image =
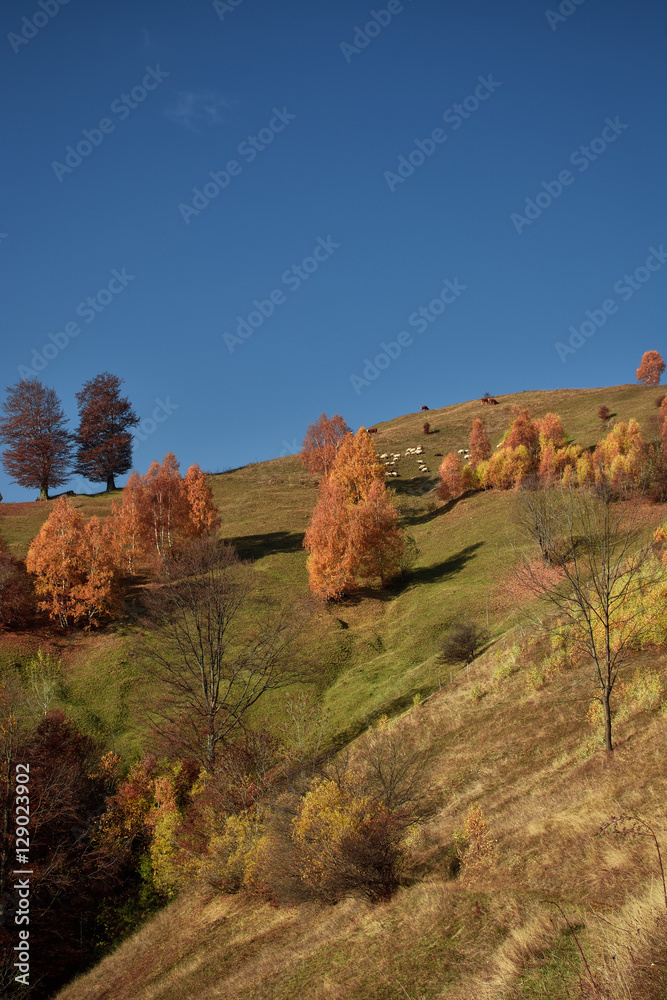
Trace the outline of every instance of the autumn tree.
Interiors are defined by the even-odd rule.
[[[35,590],[40,600],[39,607],[65,627],[86,618],[89,624],[97,625],[101,618],[114,612],[117,607],[117,595],[115,587],[115,563],[112,546],[106,532],[97,518],[92,518],[88,525],[67,497],[61,497],[56,503],[40,531],[29,547],[26,559],[26,568],[35,576]]]
[[[311,591],[325,600],[338,599],[352,587],[351,562],[349,555],[350,537],[350,509],[342,486],[325,478],[320,482],[317,502],[305,534],[303,545],[309,554],[307,566]]]
[[[195,536],[211,533],[219,527],[220,521],[218,513],[214,503],[212,491],[199,465],[195,463],[187,469],[184,482],[189,508],[191,530]]]
[[[72,437],[66,427],[66,419],[60,402],[54,390],[46,387],[36,379],[23,379],[7,389],[7,397],[3,404],[3,415],[0,419],[0,440],[5,446],[2,456],[3,468],[18,485],[30,489],[39,489],[41,501],[48,499],[48,488],[62,485],[67,481],[72,453]]]
[[[398,512],[390,497],[385,484],[376,480],[371,485],[367,500],[352,507],[350,515],[349,537],[346,560],[351,576],[357,584],[363,581],[374,582],[379,579],[382,587],[400,571],[405,544],[404,533],[399,525]]]
[[[221,750],[244,724],[249,711],[268,690],[277,689],[302,678],[302,667],[293,647],[305,621],[298,609],[281,607],[262,595],[252,569],[239,561],[233,549],[208,536],[189,542],[163,566],[156,583],[144,597],[151,637],[141,649],[151,675],[159,682],[164,693],[159,705],[149,714],[163,741],[171,742],[174,749],[213,772]]]
[[[363,581],[379,578],[382,586],[400,569],[404,545],[403,534],[398,525],[398,514],[388,494],[384,481],[384,472],[369,436],[362,427],[356,435],[348,435],[338,451],[331,474],[320,483],[319,497],[304,539],[304,546],[309,553],[308,566],[311,590],[324,599],[337,599]]]
[[[327,765],[321,778],[316,778],[307,794],[301,800],[292,824],[291,835],[296,847],[295,865],[302,879],[316,894],[333,901],[349,895],[363,895],[373,903],[389,899],[403,880],[408,852],[405,833],[426,814],[433,790],[430,766],[436,756],[433,749],[427,746],[416,730],[388,722],[385,718],[359,738],[352,752],[344,752]]]
[[[175,554],[181,541],[191,533],[190,518],[190,508],[187,491],[179,470],[179,464],[173,453],[168,453],[160,464],[155,460],[141,479],[141,488],[138,493],[139,513],[142,534],[145,540],[146,550],[154,553],[159,560],[165,560]]]
[[[132,408],[128,398],[120,395],[122,380],[109,372],[105,372],[87,381],[76,395],[79,412],[79,425],[74,438],[76,446],[76,463],[74,471],[92,482],[105,482],[107,491],[115,489],[115,476],[130,472],[132,461],[132,436],[128,429],[137,425],[139,420]]]
[[[140,475],[133,471],[124,487],[120,504],[114,499],[111,503],[111,512],[108,519],[110,540],[120,570],[131,577],[135,574],[137,561],[144,552],[144,524],[142,520],[141,492],[142,488]]]
[[[94,515],[84,526],[79,554],[79,564],[84,581],[73,588],[73,597],[79,604],[81,611],[80,618],[85,613],[89,625],[98,625],[103,618],[116,616],[119,612],[121,605],[118,581],[118,557],[114,549],[112,535],[112,523],[108,520],[102,521]]]
[[[593,456],[598,482],[607,482],[618,492],[638,489],[646,477],[649,467],[647,446],[642,435],[640,427],[636,420],[618,423],[608,435],[597,444]]]
[[[323,412],[318,420],[310,425],[304,439],[300,456],[301,462],[308,471],[326,476],[331,472],[339,447],[346,436],[352,433],[342,416],[336,414],[330,419]]]
[[[639,367],[636,371],[637,380],[647,386],[654,386],[659,384],[662,375],[665,369],[665,363],[659,352],[652,350],[644,353]]]
[[[484,422],[479,418],[474,418],[472,424],[472,429],[469,444],[469,449],[470,463],[474,468],[481,462],[490,458],[491,452],[491,446],[490,441],[484,427]]]
[[[603,423],[607,421],[611,416],[611,410],[604,404],[599,407],[598,412],[598,417]]]
[[[502,445],[508,449],[517,449],[523,446],[527,451],[530,458],[534,463],[538,458],[540,443],[540,429],[536,422],[530,419],[530,413],[527,409],[523,409],[516,416]]]
[[[439,493],[442,499],[448,500],[452,498],[456,499],[464,493],[463,474],[463,465],[459,456],[455,452],[450,452],[444,457],[439,469],[440,481]]]
[[[367,433],[365,428],[361,427],[355,435],[350,434],[345,436],[338,450],[330,474],[331,481],[340,486],[348,504],[356,504],[367,499],[374,481],[385,482],[385,470],[378,458],[372,439]]]
[[[41,600],[39,606],[65,628],[79,617],[79,603],[75,595],[76,589],[84,584],[85,580],[80,561],[80,554],[83,547],[84,518],[67,497],[60,497],[36,537],[30,544],[26,559],[26,567],[35,577],[35,589]]]

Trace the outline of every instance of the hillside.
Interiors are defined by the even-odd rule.
[[[611,761],[602,754],[586,718],[593,692],[589,668],[574,667],[554,679],[543,673],[544,644],[534,643],[508,590],[508,549],[515,495],[488,491],[445,505],[434,493],[440,456],[467,445],[472,417],[483,416],[494,448],[518,406],[535,416],[558,412],[570,439],[588,448],[602,435],[597,408],[606,403],[617,422],[635,417],[645,428],[656,424],[655,401],[665,389],[630,386],[499,395],[496,407],[473,401],[405,415],[377,425],[377,452],[401,453],[391,485],[406,528],[417,544],[418,559],[404,581],[388,591],[363,592],[326,610],[327,660],[322,664],[316,693],[328,711],[326,739],[330,745],[344,745],[385,713],[407,730],[417,729],[433,748],[431,814],[418,838],[419,873],[389,903],[374,907],[360,900],[277,908],[245,896],[214,895],[201,890],[176,900],[95,969],[61,992],[61,1000],[188,1000],[199,996],[283,999],[294,997],[411,998],[442,996],[454,1000],[576,997],[576,976],[583,967],[572,928],[596,968],[624,950],[631,925],[646,978],[636,983],[625,965],[632,1000],[651,1000],[667,994],[667,912],[660,909],[659,876],[652,841],[598,833],[613,814],[636,813],[659,824],[664,815],[667,736],[662,700],[629,693],[616,721],[617,749]],[[317,484],[294,455],[209,477],[222,522],[222,534],[254,565],[274,592],[296,599],[308,590],[303,535],[315,501]],[[120,625],[71,637],[1,637],[0,657],[11,663],[45,641],[63,656],[67,673],[61,704],[78,723],[131,763],[143,743],[137,698],[159,698],[159,693],[142,684],[132,657],[136,630],[129,615]],[[463,885],[451,868],[456,835],[472,802],[482,805],[497,852],[486,874],[473,885]],[[488,625],[494,641],[469,672],[442,667],[437,656],[446,627],[464,611]],[[51,504],[0,504],[0,533],[12,554],[24,555]],[[274,728],[283,718],[284,694],[265,697],[252,714],[255,726]],[[656,651],[639,654],[628,672],[651,670],[667,691],[667,657]],[[111,497],[102,494],[72,498],[86,516],[107,512]],[[420,443],[429,472],[422,474],[406,449]],[[657,525],[665,519],[662,508],[646,508],[647,522]],[[569,924],[550,900],[560,903]]]

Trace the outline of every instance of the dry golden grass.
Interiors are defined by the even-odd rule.
[[[375,907],[354,899],[332,907],[312,904],[276,909],[245,896],[180,898],[91,973],[64,989],[59,1000],[192,1000],[196,997],[285,1000],[289,997],[338,998],[446,997],[450,1000],[553,1000],[579,996],[578,975],[587,976],[569,922],[585,953],[598,985],[614,1000],[659,1000],[667,950],[667,920],[654,845],[646,838],[599,833],[613,814],[638,812],[655,822],[667,845],[664,811],[666,785],[667,725],[662,712],[636,712],[616,726],[617,748],[611,759],[589,749],[585,713],[592,686],[585,666],[560,675],[542,690],[526,694],[526,662],[511,676],[494,683],[495,655],[492,649],[441,691],[403,715],[396,725],[419,729],[438,748],[432,814],[415,846],[422,878],[401,889],[390,903]],[[496,846],[496,858],[472,884],[450,876],[447,854],[472,802],[480,803]],[[475,683],[487,693],[477,701],[469,695]],[[666,663],[656,656],[654,666],[666,680]]]

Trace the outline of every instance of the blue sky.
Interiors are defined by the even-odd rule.
[[[30,371],[57,391],[75,427],[75,394],[86,380],[107,369],[120,377],[143,423],[134,454],[139,472],[171,449],[181,462],[216,471],[293,452],[318,414],[340,412],[353,427],[490,393],[632,382],[644,349],[664,350],[667,229],[665,216],[667,12],[658,0],[469,1],[460,5],[433,0],[292,0],[287,4],[256,0],[84,4],[81,0],[6,0],[0,14],[0,82],[5,95],[0,224],[5,387]],[[34,499],[0,472],[4,500]]]

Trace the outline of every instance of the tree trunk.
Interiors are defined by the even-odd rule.
[[[605,748],[607,752],[613,752],[610,704],[611,689],[608,687],[604,687],[602,693],[602,699],[604,715],[605,739]]]
[[[40,491],[39,500],[49,500],[48,491],[48,484],[40,486]]]
[[[116,489],[114,474],[108,474],[107,479],[106,491],[108,492],[112,491]]]

